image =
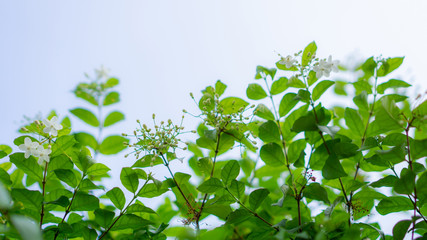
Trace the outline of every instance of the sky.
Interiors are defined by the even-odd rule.
[[[111,133],[132,132],[138,118],[143,122],[151,121],[151,114],[156,113],[159,119],[179,119],[183,108],[196,111],[188,92],[198,93],[208,85],[213,84],[219,79],[228,85],[227,95],[244,96],[247,84],[252,83],[256,66],[261,65],[272,67],[278,59],[277,54],[288,55],[303,49],[311,40],[317,42],[319,58],[331,56],[344,62],[353,56],[361,59],[380,55],[384,57],[405,56],[405,61],[398,73],[400,77],[414,85],[414,94],[424,92],[427,88],[427,81],[424,73],[427,50],[427,1],[362,0],[358,1],[322,0],[280,1],[228,0],[203,1],[199,0],[117,1],[108,0],[40,1],[0,1],[0,76],[1,89],[0,100],[2,107],[0,122],[0,144],[11,144],[14,138],[19,136],[17,132],[24,115],[31,117],[54,110],[62,117],[70,115],[67,110],[87,105],[75,98],[71,92],[79,82],[87,81],[83,73],[93,74],[93,70],[102,65],[110,70],[110,74],[121,80],[118,90],[121,94],[121,102],[107,110],[119,109],[126,114],[126,120],[110,130]],[[129,166],[132,161],[107,158],[106,162],[112,166]],[[79,131],[86,128],[73,117],[74,130]]]

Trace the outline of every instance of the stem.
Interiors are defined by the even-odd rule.
[[[98,112],[98,116],[99,124],[98,131],[98,135],[97,142],[99,146],[101,143],[102,131],[103,129],[102,106],[103,99],[101,95],[99,95],[98,98],[98,108],[97,106]],[[95,149],[94,156],[94,158],[95,160],[99,152],[99,149]]]
[[[196,227],[198,233],[200,230],[199,220],[202,214],[206,201],[207,201],[208,193],[205,193],[200,209],[197,213],[195,217]],[[220,138],[223,129],[220,129],[217,135],[217,142],[215,150],[215,153],[213,161],[213,166],[210,175],[210,177],[211,179],[214,173],[216,159],[218,155],[219,150]]]
[[[42,203],[41,207],[40,222],[40,229],[42,229],[44,214],[44,204],[45,190],[46,178],[48,166],[48,162],[46,160],[44,174],[43,173],[42,189]]]
[[[408,164],[412,172],[413,168],[411,156],[410,147],[409,130],[411,126],[413,119],[412,120],[408,122],[407,126],[405,129],[405,133],[407,142],[408,160]],[[417,208],[417,195],[416,186],[414,183],[414,202],[413,200],[414,209],[412,221],[413,226],[412,231],[412,239],[414,239],[415,227]]]
[[[145,187],[149,180],[147,179],[143,186],[141,188],[136,195],[135,193],[133,197],[126,207],[122,210],[121,211],[119,215],[115,220],[108,228],[105,232],[103,232],[101,236],[97,239],[99,240],[103,238],[111,229],[116,223],[120,218],[120,217],[124,215],[127,210],[127,209],[133,202],[137,197],[143,188]]]
[[[374,73],[375,80],[374,83],[374,87],[373,102],[370,109],[369,114],[366,125],[364,131],[361,141],[361,147],[362,147],[366,139],[366,136],[370,121],[371,117],[372,118],[375,107],[376,100],[377,94],[377,82],[378,78],[377,73],[377,68],[375,68]],[[356,165],[356,169],[355,171],[354,178],[352,179],[356,180],[360,167],[360,163],[359,161]],[[349,201],[351,204],[354,191],[351,191],[349,197]],[[349,203],[348,206],[348,212],[350,215],[351,208]]]
[[[234,198],[237,203],[251,213],[256,217],[258,218],[267,224],[272,227],[277,231],[279,231],[279,229],[278,228],[273,226],[273,224],[272,224],[260,216],[258,214],[247,207],[237,198],[230,192],[228,188],[225,188],[228,193]]]
[[[171,176],[179,191],[185,200],[187,205],[189,209],[193,209],[193,208],[190,203],[186,196],[183,192],[181,188],[175,178],[173,173],[170,168],[169,165],[168,161],[167,161],[162,153],[160,153],[160,155],[164,162],[164,164],[167,168]]]
[[[417,213],[418,212],[423,220],[423,221],[427,223],[427,219],[426,218],[421,212],[419,208],[416,204],[416,202],[412,199],[410,194],[407,194],[408,198],[414,206],[414,211],[415,209]],[[399,177],[395,170],[393,166],[392,165],[390,169],[393,171],[393,172],[396,177]],[[413,190],[416,191],[416,189]],[[414,193],[415,195],[415,192]]]
[[[268,91],[268,96],[270,99],[272,103],[273,111],[274,109],[275,120],[277,124],[281,138],[281,142],[283,147],[283,151],[285,156],[286,164],[286,166],[288,170],[291,177],[292,179],[293,177],[289,162],[286,148],[286,144],[281,126],[280,122],[280,118],[274,102],[273,98],[271,94],[270,88],[266,79],[265,77],[264,80]]]
[[[79,182],[75,189],[74,189],[72,198],[69,204],[61,221],[62,224],[64,222],[66,217],[69,213],[73,202],[75,198],[77,192],[82,181],[86,176],[87,175],[83,174],[82,177]],[[59,234],[59,229],[57,229],[55,233],[54,240],[56,240]]]

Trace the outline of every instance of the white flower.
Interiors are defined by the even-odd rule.
[[[319,78],[323,76],[328,77],[329,77],[331,71],[336,72],[338,72],[338,67],[339,61],[337,60],[332,61],[332,57],[330,55],[328,59],[329,60],[323,59],[321,59],[313,68],[313,69],[316,73],[316,77]]]
[[[46,150],[43,146],[39,145],[36,151],[38,159],[38,164],[41,165],[45,162],[49,162],[50,160],[49,155],[52,151],[50,147],[50,144],[49,146]]]
[[[44,118],[43,122],[46,127],[43,130],[44,133],[48,133],[48,134],[53,136],[57,136],[57,131],[62,129],[63,127],[58,121],[58,117],[56,116],[52,117],[51,120],[45,119]]]
[[[281,57],[281,59],[279,63],[286,66],[286,68],[290,68],[294,66],[294,64],[298,61],[296,60],[291,56],[289,55],[286,57]]]
[[[31,155],[35,155],[34,154],[36,150],[39,145],[37,142],[32,142],[30,138],[28,137],[27,136],[24,140],[24,144],[19,145],[19,149],[23,151],[25,151],[25,158],[27,158]]]

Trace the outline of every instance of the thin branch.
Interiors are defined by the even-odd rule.
[[[46,176],[48,167],[48,163],[46,160],[44,174],[43,173],[42,189],[42,201],[41,206],[40,223],[40,229],[42,229],[44,214],[44,204],[45,190],[46,180]]]
[[[120,218],[121,217],[126,213],[127,209],[133,202],[138,196],[142,189],[145,187],[149,180],[147,179],[144,184],[140,189],[138,192],[139,193],[134,194],[133,198],[131,200],[123,210],[121,210],[119,215],[115,220],[108,228],[105,232],[104,231],[98,239],[98,240],[102,239],[111,229],[116,223]]]
[[[195,216],[196,226],[197,232],[201,231],[200,230],[199,220],[201,216],[208,197],[208,193],[205,193],[200,209],[197,213],[196,218]],[[221,129],[220,129],[217,135],[217,142],[215,150],[215,153],[213,161],[213,166],[210,174],[210,178],[212,178],[214,173],[216,159],[218,155],[219,151],[220,137],[223,130]]]
[[[234,198],[237,203],[251,213],[256,217],[258,218],[267,224],[272,227],[277,231],[279,231],[278,227],[273,227],[275,226],[260,216],[255,212],[247,207],[237,198],[232,194],[228,188],[225,188],[228,193]]]

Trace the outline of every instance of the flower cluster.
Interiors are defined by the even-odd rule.
[[[52,151],[50,146],[50,144],[46,150],[42,145],[41,145],[37,142],[32,142],[30,138],[26,137],[23,144],[19,145],[19,149],[25,152],[25,158],[27,158],[31,155],[38,158],[38,164],[41,165],[45,162],[49,162],[49,155]]]
[[[239,123],[243,123],[244,120],[249,120],[249,117],[244,116],[244,112],[250,108],[256,107],[253,105],[249,107],[243,106],[239,106],[233,101],[229,107],[234,110],[226,112],[223,105],[220,102],[218,94],[214,94],[213,97],[208,94],[205,94],[200,101],[203,107],[201,108],[202,112],[201,117],[205,125],[213,127],[217,131],[223,131],[227,129],[232,129],[238,127]],[[183,110],[184,114],[188,111]],[[205,97],[209,95],[211,97]]]
[[[181,140],[178,136],[184,128],[182,125],[182,120],[179,126],[172,123],[170,119],[167,122],[161,121],[158,126],[155,121],[155,116],[153,113],[154,129],[148,128],[146,124],[141,124],[139,120],[137,120],[140,127],[134,131],[134,136],[137,140],[135,144],[130,144],[127,146],[135,148],[134,152],[137,159],[139,159],[139,155],[143,152],[146,154],[154,154],[153,160],[157,158],[157,156],[166,154],[170,152],[175,153],[176,148],[180,148],[178,145]],[[187,150],[184,146],[183,150]]]
[[[336,72],[338,72],[338,67],[339,61],[337,60],[332,60],[332,56],[328,56],[330,57],[326,60],[327,59],[322,59],[317,63],[313,66],[313,70],[316,72],[316,76],[317,78],[321,78],[322,76],[329,77],[331,71]]]
[[[280,59],[279,63],[286,66],[286,68],[290,68],[294,66],[297,62],[297,60],[293,57],[289,55],[286,57],[281,57],[281,61]]]
[[[58,118],[57,116],[53,116],[50,120],[47,119],[43,120],[45,127],[43,130],[43,132],[48,134],[52,136],[57,136],[59,130],[63,129],[63,126],[58,122]]]

